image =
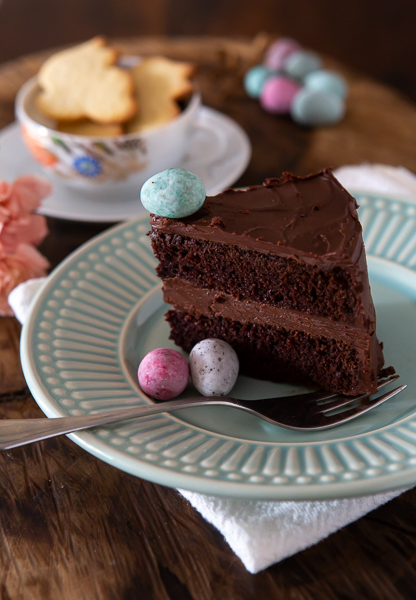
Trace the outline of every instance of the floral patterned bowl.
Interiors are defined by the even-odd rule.
[[[39,91],[36,76],[23,85],[16,97],[16,114],[20,124],[23,138],[29,151],[47,174],[58,178],[62,182],[90,196],[98,198],[138,197],[141,185],[154,174],[167,168],[180,166],[189,146],[193,128],[194,117],[200,105],[200,94],[195,92],[184,110],[167,124],[144,132],[125,134],[113,137],[82,136],[57,131],[55,122],[38,111],[34,100]]]

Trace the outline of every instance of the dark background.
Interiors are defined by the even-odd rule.
[[[294,37],[305,46],[330,55],[339,60],[398,89],[416,101],[416,0],[108,0],[0,0],[0,63],[28,53],[62,45],[83,41],[99,34],[115,37],[147,35],[221,35],[252,36],[261,31]]]

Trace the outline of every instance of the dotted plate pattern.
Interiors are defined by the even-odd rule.
[[[88,451],[119,468],[138,476],[166,485],[208,493],[247,498],[308,500],[361,495],[416,483],[416,417],[416,413],[369,432],[338,438],[328,434],[328,441],[259,441],[223,435],[191,424],[174,415],[164,414],[103,427],[70,435],[72,439]],[[56,269],[36,298],[22,335],[22,362],[26,379],[37,402],[48,416],[79,415],[147,402],[123,363],[121,344],[138,303],[150,297],[160,285],[154,271],[155,262],[146,233],[148,216],[125,223],[102,234],[74,253]],[[416,270],[416,204],[409,201],[356,194],[360,207],[360,219],[364,228],[367,253]]]

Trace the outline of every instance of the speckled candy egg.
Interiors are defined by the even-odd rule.
[[[307,89],[320,92],[329,92],[337,94],[342,98],[345,98],[347,94],[347,84],[344,78],[337,73],[327,70],[322,69],[309,73],[304,80],[304,84]]]
[[[287,57],[294,52],[300,50],[300,46],[298,42],[291,38],[282,38],[271,44],[266,53],[264,63],[269,69],[275,70],[279,70],[283,68],[284,62]]]
[[[314,126],[332,125],[340,121],[343,117],[345,113],[345,104],[342,98],[336,94],[328,92],[316,92],[304,88],[295,95],[291,110],[291,115],[294,120],[301,125]]]
[[[284,70],[286,74],[293,78],[301,80],[309,73],[320,68],[322,64],[320,57],[315,53],[311,51],[300,50],[289,55],[284,62]]]
[[[268,79],[264,86],[260,96],[260,102],[263,108],[267,111],[274,114],[285,114],[289,113],[295,95],[300,89],[300,85],[294,81],[286,77],[280,76],[276,76]]]
[[[204,396],[219,395],[227,395],[231,390],[235,384],[238,375],[239,365],[237,354],[229,344],[222,340],[216,339],[206,339],[195,345],[189,356],[189,364],[192,382],[199,392]]]
[[[188,365],[184,357],[176,350],[164,348],[159,348],[150,352],[144,357],[139,366],[138,373],[138,379],[141,389],[152,398],[163,400],[171,399],[181,394],[187,385],[189,378],[189,370]]]
[[[140,196],[143,206],[150,212],[163,217],[176,218],[182,218],[197,212],[204,202],[206,195],[205,187],[201,180],[193,173],[185,169],[177,168],[170,168],[155,175],[148,179],[142,186]]]
[[[244,78],[244,86],[246,93],[250,96],[254,98],[258,98],[259,97],[264,85],[268,78],[272,76],[274,72],[270,69],[263,65],[257,65],[249,70],[246,74]]]

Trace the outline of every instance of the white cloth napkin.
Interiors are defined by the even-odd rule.
[[[361,165],[349,165],[341,167],[335,170],[334,174],[344,187],[352,193],[355,191],[359,191],[386,195],[416,198],[416,175],[404,167],[395,167],[386,165],[374,164],[363,164]]]
[[[241,560],[249,572],[255,573],[318,542],[337,530],[354,521],[403,492],[399,490],[364,497],[325,501],[264,501],[229,499],[201,494],[184,490],[178,490],[203,517],[220,531],[234,552]],[[346,166],[336,170],[335,174],[345,188],[389,195],[416,197],[416,176],[405,168],[382,165],[363,164],[356,166]],[[19,320],[24,323],[32,298],[43,283],[44,279],[26,281],[14,289],[9,296],[9,303]]]
[[[43,285],[47,278],[45,276],[40,278],[30,279],[16,286],[10,293],[8,297],[8,302],[13,311],[16,318],[23,324],[27,315],[32,301],[38,291]]]
[[[178,490],[202,516],[222,533],[230,547],[243,563],[249,572],[256,573],[318,542],[334,532],[402,493],[405,489],[363,497],[325,501],[272,501],[238,500],[209,496],[194,492]]]

